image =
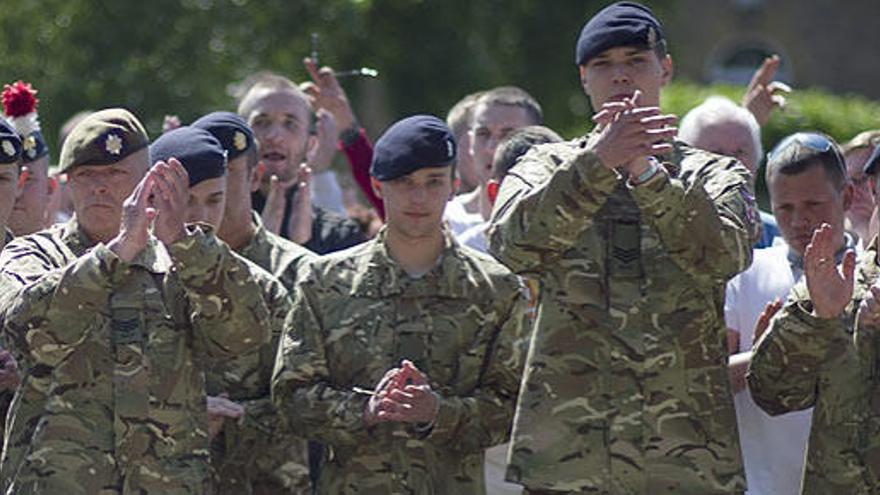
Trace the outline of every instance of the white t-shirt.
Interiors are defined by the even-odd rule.
[[[490,223],[485,221],[472,226],[457,236],[457,240],[462,244],[484,253],[488,253],[488,241],[487,230]]]
[[[812,408],[774,417],[767,414],[757,406],[747,389],[735,394],[734,399],[742,453],[746,474],[749,495],[799,495],[806,449],[811,424]],[[755,323],[767,304],[777,298],[784,303],[790,290],[797,281],[787,257],[789,247],[777,244],[768,248],[755,250],[751,267],[731,280],[726,287],[725,318],[728,327],[740,332],[740,352],[751,350]]]
[[[458,239],[461,234],[471,227],[485,222],[481,214],[477,213],[468,213],[464,207],[463,201],[464,195],[459,195],[447,202],[444,213],[444,218],[454,236]]]

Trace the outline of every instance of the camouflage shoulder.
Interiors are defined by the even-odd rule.
[[[277,277],[247,258],[231,250],[230,253],[244,263],[247,267],[255,283],[265,291],[264,296],[270,294],[276,297],[281,298],[285,297],[288,293],[288,291]]]
[[[508,173],[518,177],[525,182],[533,184],[540,183],[552,174],[562,164],[572,161],[585,146],[587,141],[583,138],[557,143],[548,143],[534,146],[520,158]]]
[[[717,177],[728,183],[740,183],[746,185],[751,184],[751,174],[741,162],[735,158],[722,155],[691,146],[682,141],[676,141],[674,145],[673,158],[673,164],[679,167],[681,176],[685,178],[692,174],[704,179]]]
[[[57,260],[65,259],[70,255],[69,250],[64,242],[65,229],[63,224],[56,224],[48,228],[29,235],[15,237],[3,248],[1,261],[4,265],[8,262],[12,262],[22,254],[39,252],[48,259]]]
[[[520,278],[516,275],[508,268],[492,256],[488,254],[463,245],[458,245],[458,253],[462,260],[466,262],[469,268],[475,273],[480,274],[481,280],[477,282],[481,284],[485,283],[496,292],[502,288],[508,290],[517,290],[521,289],[523,285]]]
[[[318,255],[312,251],[290,240],[268,231],[266,233],[268,241],[284,252],[288,258],[306,260],[316,258]]]
[[[369,240],[346,249],[314,257],[310,259],[301,272],[299,282],[313,283],[322,280],[331,280],[335,279],[348,280],[354,277],[356,273],[364,269],[377,248],[375,240]]]

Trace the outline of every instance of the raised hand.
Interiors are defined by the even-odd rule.
[[[773,55],[766,58],[762,64],[756,71],[751,80],[742,101],[742,106],[746,108],[753,114],[760,125],[764,126],[768,121],[773,110],[777,108],[784,109],[786,102],[785,94],[790,93],[791,89],[788,85],[773,80],[781,62],[779,55]]]
[[[770,322],[775,314],[782,308],[782,302],[778,297],[775,300],[768,303],[756,321],[753,334],[752,345],[758,342],[769,326]]]
[[[666,153],[672,150],[672,145],[666,141],[675,137],[677,130],[673,125],[677,120],[676,115],[663,115],[658,107],[640,107],[641,92],[637,90],[632,97],[621,102],[610,102],[605,104],[593,118],[598,127],[599,136],[594,145],[593,150],[606,168],[615,169],[619,167],[629,168],[631,163],[642,162],[648,156]]]
[[[836,244],[834,237],[834,232],[830,225],[824,223],[814,231],[811,241],[806,247],[804,255],[804,272],[809,293],[813,304],[814,312],[818,317],[828,319],[838,317],[849,303],[852,297],[854,285],[855,259],[855,254],[851,249],[845,254],[841,267],[837,267],[834,259]]]
[[[356,120],[352,109],[345,92],[340,85],[332,68],[326,67],[319,69],[312,59],[306,58],[304,63],[312,81],[304,83],[299,87],[308,95],[314,110],[325,109],[333,114],[339,129],[344,130],[353,126]]]
[[[296,192],[292,199],[293,203],[287,229],[289,237],[292,241],[302,245],[307,243],[311,238],[312,234],[313,220],[310,185],[312,170],[307,164],[301,164],[296,176],[297,186]]]
[[[107,246],[112,251],[121,259],[126,262],[130,262],[147,244],[150,234],[150,227],[157,214],[151,202],[155,182],[155,178],[151,170],[141,180],[130,195],[123,203],[121,223],[119,232],[116,237],[109,242]]]
[[[299,182],[299,177],[295,176],[287,181],[281,181],[277,175],[272,175],[270,179],[269,190],[264,208],[261,214],[261,218],[264,225],[267,230],[277,235],[280,235],[284,212],[286,204],[286,191],[295,185]]]
[[[156,217],[154,227],[154,234],[160,241],[167,245],[171,245],[185,235],[185,227],[186,209],[189,198],[189,180],[187,172],[177,159],[171,158],[167,162],[158,161],[151,169],[149,173],[153,175],[155,193],[153,199],[153,204],[156,210]]]

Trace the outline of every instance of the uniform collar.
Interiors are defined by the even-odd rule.
[[[360,263],[354,268],[357,272],[351,283],[350,295],[382,298],[403,295],[407,297],[441,297],[460,298],[467,297],[476,283],[472,269],[467,262],[461,247],[448,230],[443,228],[444,247],[437,265],[421,277],[415,278],[408,275],[390,255],[387,248],[387,227],[383,227],[367,247],[368,251],[366,263]]]

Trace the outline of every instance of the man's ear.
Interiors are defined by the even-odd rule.
[[[255,166],[253,166],[250,172],[250,192],[253,193],[260,189],[261,182],[262,178],[265,173],[266,168],[265,164],[260,160]]]
[[[673,77],[674,73],[674,68],[671,56],[668,53],[660,62],[662,73],[662,86],[665,86],[670,83]]]
[[[461,185],[461,178],[457,176],[457,173],[453,178],[451,186],[451,190],[449,200],[453,199],[458,193],[458,191]]]
[[[490,179],[487,183],[487,194],[490,204],[494,206],[500,187],[500,182],[495,179]]]
[[[375,178],[374,177],[370,177],[371,188],[376,196],[381,199],[383,198],[382,193],[382,183]]]
[[[844,186],[843,193],[843,211],[849,211],[852,205],[854,192],[853,187],[851,183],[847,182],[848,183]]]
[[[16,185],[16,189],[15,196],[17,199],[21,194],[26,182],[31,172],[27,166],[22,166],[20,170],[18,180]]]

